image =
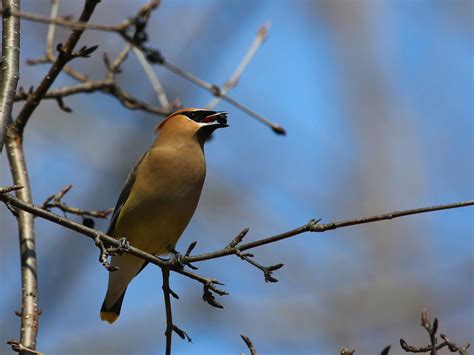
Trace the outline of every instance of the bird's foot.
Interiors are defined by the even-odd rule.
[[[130,247],[130,244],[127,238],[123,237],[118,240],[120,245],[119,246],[118,248],[123,251],[128,251]]]
[[[169,262],[173,268],[179,269],[183,269],[185,265],[184,266],[183,259],[183,255],[171,247],[167,248],[171,255],[168,261],[170,261]]]
[[[107,249],[107,253],[110,255],[122,255],[123,253],[128,251],[130,247],[130,244],[126,237],[122,237],[118,239],[119,245],[118,247],[110,247]]]

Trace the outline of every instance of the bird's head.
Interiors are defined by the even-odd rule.
[[[176,111],[165,119],[158,125],[157,130],[160,134],[160,137],[164,135],[176,138],[197,138],[202,145],[216,129],[221,128],[228,127],[227,120],[227,113],[222,111],[214,111],[196,108],[187,108]]]

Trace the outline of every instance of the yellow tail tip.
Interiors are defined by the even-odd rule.
[[[106,321],[111,324],[116,321],[119,315],[115,313],[109,312],[100,312],[100,316],[102,321]]]

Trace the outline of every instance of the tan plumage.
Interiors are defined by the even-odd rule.
[[[203,148],[206,140],[215,129],[227,126],[225,113],[194,109],[183,109],[169,116],[158,127],[158,136],[148,151],[140,158],[129,176],[117,203],[107,234],[119,238],[125,237],[134,246],[152,254],[159,255],[166,254],[169,248],[173,248],[188,224],[197,206],[205,178],[206,168]],[[112,257],[112,265],[118,266],[119,270],[110,273],[107,293],[101,309],[101,319],[113,323],[119,314],[126,289],[131,280],[146,266],[143,260],[128,254]]]

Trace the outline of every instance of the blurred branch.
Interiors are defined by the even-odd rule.
[[[91,93],[99,91],[110,95],[116,97],[123,106],[129,109],[136,110],[141,110],[146,112],[164,115],[168,115],[169,111],[160,108],[156,106],[150,105],[132,96],[124,91],[118,85],[114,79],[104,79],[100,80],[89,80],[80,84],[49,90],[43,97],[43,99],[56,99],[61,105],[63,98],[81,93]],[[22,101],[27,100],[31,96],[31,92],[26,92],[20,88],[20,91],[15,96],[15,101]]]
[[[250,338],[244,335],[241,335],[241,337],[247,346],[249,350],[251,355],[257,355],[257,352]]]
[[[2,14],[2,64],[0,70],[1,79],[0,82],[0,153],[2,152],[6,133],[7,126],[12,120],[11,116],[16,89],[19,77],[19,45],[20,23],[17,17],[11,16],[11,12],[18,11],[20,7],[20,0],[2,0],[2,4],[3,8],[8,10]]]
[[[145,72],[157,96],[157,98],[161,105],[163,109],[168,110],[169,108],[169,101],[167,97],[166,93],[158,78],[150,64],[147,61],[142,52],[140,52],[137,48],[133,47],[134,53]]]
[[[30,65],[49,63],[54,63],[57,59],[54,52],[54,37],[56,25],[54,22],[49,23],[47,35],[46,40],[46,52],[44,56],[40,58],[32,60],[26,60],[26,63]],[[90,78],[76,71],[67,65],[64,65],[63,71],[71,77],[79,81],[86,81]],[[51,0],[50,19],[56,19],[58,14],[59,4],[59,0]]]
[[[280,125],[259,114],[235,99],[229,96],[217,85],[209,83],[186,71],[174,64],[166,60],[158,50],[147,47],[144,45],[148,40],[148,35],[145,31],[147,23],[146,17],[151,9],[159,5],[159,1],[151,1],[146,6],[150,7],[145,11],[141,10],[136,16],[125,20],[117,25],[87,24],[82,18],[78,22],[72,21],[62,18],[51,18],[28,13],[13,12],[12,15],[32,21],[47,23],[53,23],[60,26],[74,29],[74,31],[82,31],[86,29],[118,33],[127,43],[132,45],[141,51],[149,63],[154,64],[162,65],[168,70],[202,88],[206,90],[216,97],[225,100],[238,109],[268,126],[277,134],[286,135],[285,129]],[[134,33],[130,34],[133,28]]]
[[[73,185],[68,185],[57,193],[49,196],[43,203],[41,207],[42,208],[49,211],[54,208],[61,210],[64,214],[69,213],[85,217],[91,217],[95,218],[106,219],[113,210],[113,208],[97,211],[84,210],[74,207],[72,207],[63,202],[62,199],[71,189]]]
[[[59,74],[63,69],[67,62],[79,56],[87,56],[90,54],[94,47],[89,48],[83,47],[79,52],[73,52],[74,48],[82,35],[84,29],[74,29],[64,45],[58,45],[59,54],[47,74],[33,93],[28,98],[25,104],[19,113],[13,125],[15,130],[21,135],[29,119]],[[91,16],[99,0],[86,0],[80,18],[80,22],[87,22]]]
[[[88,23],[88,20],[82,18],[77,21],[71,20],[66,17],[48,17],[31,13],[25,12],[21,12],[17,10],[12,10],[11,15],[15,17],[31,21],[36,22],[47,24],[51,24],[56,25],[77,31],[83,31],[87,29],[108,32],[118,32],[125,31],[132,23],[132,19],[127,19],[123,21],[117,25],[111,25]],[[6,11],[6,7],[4,6],[0,9],[0,13],[4,13]],[[153,3],[157,3],[156,6],[158,5],[160,1],[153,1]]]
[[[170,114],[170,110],[175,107],[161,108],[148,104],[124,91],[118,84],[115,79],[115,75],[120,72],[120,67],[126,58],[131,47],[128,43],[115,60],[111,63],[106,53],[104,53],[104,61],[107,67],[107,74],[105,79],[99,80],[90,80],[88,76],[73,69],[66,66],[62,69],[75,79],[81,82],[80,84],[51,90],[45,93],[42,99],[55,99],[62,110],[66,112],[72,112],[72,109],[66,106],[64,102],[65,97],[81,93],[91,93],[99,91],[110,95],[116,97],[123,106],[132,110],[141,110],[147,112],[166,116]],[[46,55],[41,58],[27,61],[28,64],[35,64],[52,62],[57,59],[52,53],[51,49],[54,32],[54,27],[51,29],[57,22],[51,22],[48,31]],[[152,10],[158,6],[159,1],[150,1],[141,8],[136,16],[140,16],[147,20]],[[15,98],[15,101],[30,100],[34,93],[32,88],[26,93],[21,87]],[[58,10],[51,9],[52,19]],[[58,5],[57,0],[54,1],[53,7]]]
[[[54,55],[53,50],[53,44],[56,25],[54,22],[50,22],[48,28],[46,43],[46,54],[48,57],[52,57]],[[50,18],[52,19],[56,19],[58,14],[59,4],[59,0],[51,0]]]
[[[11,346],[12,351],[24,354],[42,355],[45,353],[40,352],[30,348],[26,347],[25,346],[21,344],[21,342],[14,340],[9,340],[5,343]]]
[[[428,352],[432,355],[436,355],[438,350],[442,349],[446,347],[448,348],[450,352],[456,352],[460,355],[468,355],[467,349],[470,347],[469,343],[463,346],[460,346],[450,341],[446,335],[440,334],[440,338],[444,341],[438,344],[437,343],[438,318],[434,318],[433,322],[431,323],[427,313],[426,309],[423,309],[421,313],[421,326],[427,331],[430,338],[430,345],[423,347],[416,347],[408,345],[404,339],[400,339],[400,344],[403,349],[407,352],[414,353],[428,353]]]
[[[267,38],[271,23],[267,22],[261,26],[258,30],[256,35],[251,45],[234,71],[229,79],[222,88],[222,92],[224,95],[231,89],[236,86],[240,78],[247,66],[250,62],[257,51],[263,43]],[[216,97],[211,100],[207,106],[208,109],[212,109],[221,101],[221,97]]]

